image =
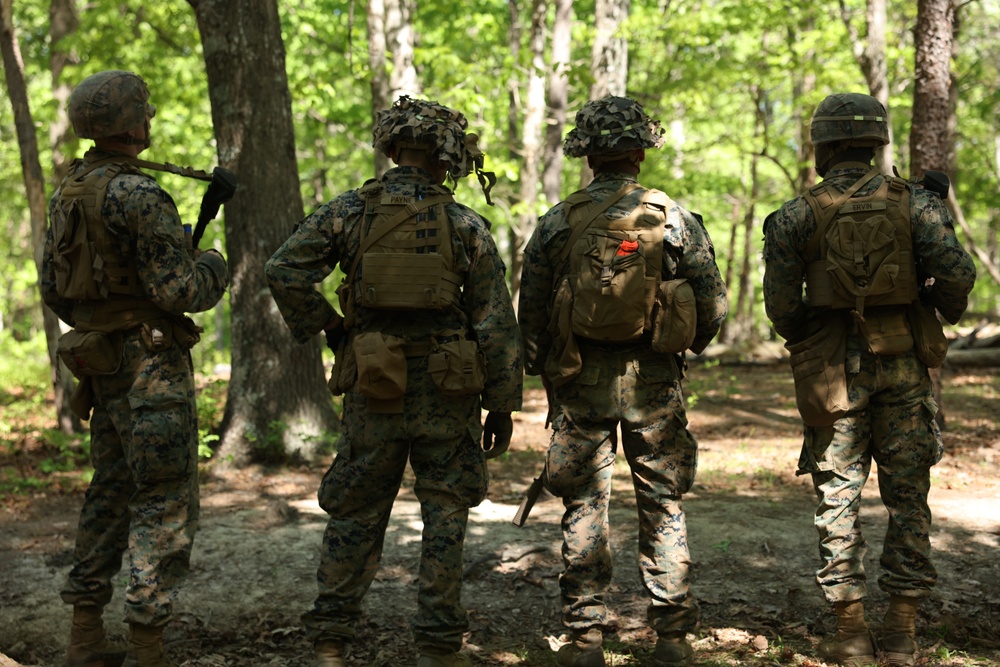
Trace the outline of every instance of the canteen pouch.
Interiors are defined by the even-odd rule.
[[[480,350],[476,341],[466,340],[455,340],[441,344],[435,342],[432,350],[428,357],[428,371],[435,385],[444,396],[461,396],[481,393],[485,386],[486,374],[485,354]]]
[[[57,347],[57,355],[76,377],[81,380],[89,376],[114,374],[121,366],[123,348],[121,335],[93,331],[85,332],[70,330],[60,337]]]
[[[365,332],[355,336],[352,347],[356,360],[358,380],[358,392],[371,399],[389,400],[401,397],[405,392],[407,384],[407,365],[404,349],[405,339],[390,335],[385,335],[379,332]]]
[[[846,352],[847,324],[842,317],[833,317],[816,333],[797,343],[784,345],[790,354],[790,364],[792,369],[798,410],[804,424],[811,427],[829,427],[850,410],[845,364]]]
[[[938,368],[944,363],[948,350],[948,341],[944,333],[942,325],[936,314],[935,309],[916,300],[907,308],[907,316],[911,329],[915,351],[919,359],[929,368]]]
[[[551,346],[545,362],[545,376],[557,387],[564,385],[578,376],[582,370],[582,359],[577,341],[572,330],[573,295],[569,278],[564,276],[557,289],[553,301],[550,321],[548,330],[552,338]]]
[[[652,327],[652,348],[655,352],[676,354],[683,353],[693,344],[697,329],[697,312],[695,296],[690,283],[685,279],[676,279],[659,283],[655,298]]]

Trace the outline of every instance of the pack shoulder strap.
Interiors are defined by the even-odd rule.
[[[566,262],[575,244],[597,218],[626,195],[641,187],[636,183],[632,183],[625,186],[605,199],[594,210],[587,212],[590,214],[581,222],[573,222],[573,214],[577,209],[577,203],[583,203],[586,197],[593,201],[586,193],[576,193],[566,200],[567,204],[572,202],[567,216],[570,221],[572,232],[567,242],[560,251],[554,266],[560,267]],[[582,194],[584,196],[573,198],[578,194]]]

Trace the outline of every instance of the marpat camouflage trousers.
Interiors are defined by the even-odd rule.
[[[344,395],[343,428],[339,450],[317,493],[321,507],[329,514],[317,576],[319,592],[313,609],[302,617],[312,639],[353,640],[363,598],[377,574],[390,515],[408,459],[415,477],[414,492],[420,503],[423,524],[417,598],[419,607],[411,623],[416,645],[420,650],[459,651],[469,621],[461,600],[464,542],[469,510],[484,499],[487,487],[486,461],[480,443],[482,431],[478,396],[443,397],[431,381],[425,360],[408,360],[408,384],[401,414],[373,413],[368,399],[353,391]]]
[[[545,466],[550,490],[563,499],[565,510],[562,521],[564,571],[560,578],[564,624],[575,631],[605,624],[607,611],[603,595],[613,578],[608,511],[618,428],[622,434],[622,450],[630,467],[639,513],[639,565],[644,585],[651,599],[647,614],[650,626],[659,634],[693,630],[698,620],[698,609],[689,589],[690,558],[681,496],[691,488],[697,468],[697,443],[688,430],[680,383],[681,377],[674,356],[654,353],[639,344],[617,348],[582,344],[583,368],[580,376],[554,391],[553,434]]]
[[[170,620],[172,604],[189,569],[189,560],[198,521],[197,421],[191,360],[188,351],[176,345],[157,353],[148,353],[138,332],[125,336],[122,367],[115,375],[91,377],[95,403],[91,423],[91,455],[94,473],[81,510],[72,569],[61,595],[64,601],[74,605],[103,607],[112,599],[112,578],[121,568],[123,554],[128,552],[130,579],[126,592],[125,621],[158,626]]]
[[[859,373],[848,375],[851,410],[830,428],[807,428],[798,472],[811,474],[819,501],[814,522],[819,534],[819,547],[823,565],[815,577],[828,602],[858,600],[868,595],[864,562],[867,549],[859,516],[862,493],[870,472],[873,459],[877,464],[879,490],[889,518],[880,564],[879,586],[885,593],[925,598],[936,582],[936,572],[930,560],[931,513],[927,501],[930,484],[930,468],[940,460],[944,449],[935,417],[937,410],[927,369],[912,353],[883,358],[866,352],[861,354]]]

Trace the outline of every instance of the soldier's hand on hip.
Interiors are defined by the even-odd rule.
[[[511,413],[507,412],[491,412],[487,414],[484,424],[483,440],[482,445],[488,459],[494,458],[506,452],[510,444],[513,429]]]

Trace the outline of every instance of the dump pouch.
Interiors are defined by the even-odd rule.
[[[407,365],[404,349],[405,339],[376,332],[364,332],[356,336],[353,342],[353,349],[356,359],[358,378],[358,392],[371,399],[389,400],[401,397],[405,392],[407,384]]]
[[[356,358],[353,345],[353,339],[349,334],[341,336],[339,344],[334,352],[335,358],[328,385],[330,392],[335,396],[340,396],[352,389],[357,379],[358,373]]]
[[[468,340],[455,340],[444,343],[433,342],[432,350],[428,356],[428,371],[435,385],[444,396],[459,396],[479,394],[485,388],[486,374],[486,360],[476,341]]]
[[[829,427],[850,410],[845,364],[846,352],[847,324],[843,316],[834,316],[825,321],[818,332],[797,343],[786,343],[785,347],[789,351],[796,395],[796,404],[804,424],[811,427]]]
[[[554,297],[548,330],[552,338],[551,346],[545,362],[545,376],[557,387],[564,385],[576,377],[582,370],[582,359],[577,341],[571,325],[573,306],[573,294],[569,277],[564,277],[559,284]]]
[[[61,336],[57,346],[57,354],[78,380],[97,375],[108,375],[117,372],[121,365],[123,348],[121,335],[90,331],[86,332],[71,330]]]
[[[944,363],[948,350],[949,345],[941,323],[937,316],[934,308],[916,300],[907,308],[907,317],[910,325],[915,351],[919,359],[929,368],[938,368]]]
[[[684,352],[693,344],[697,329],[697,308],[693,289],[687,279],[676,279],[659,283],[656,293],[652,319],[652,348],[655,352],[678,354]]]

